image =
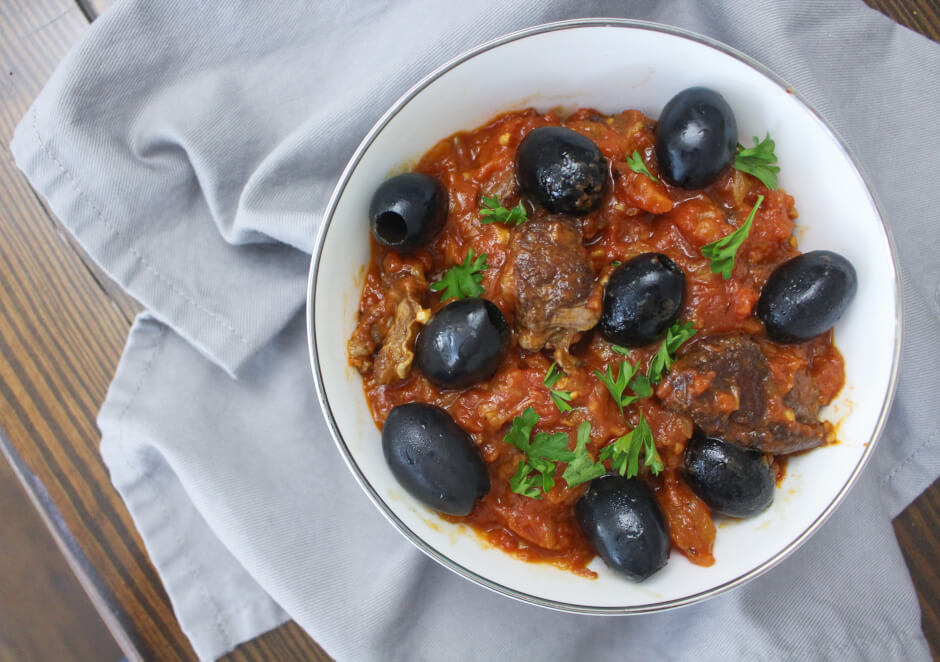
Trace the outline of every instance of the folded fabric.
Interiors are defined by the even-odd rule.
[[[940,144],[934,125],[940,99],[940,47],[856,2],[642,2],[442,3],[424,0],[394,3],[230,2],[218,5],[124,0],[99,19],[61,65],[18,128],[12,146],[17,163],[88,252],[151,312],[138,319],[99,419],[104,460],[137,525],[198,656],[209,659],[291,617],[340,660],[495,659],[537,655],[542,659],[686,658],[707,659],[929,659],[915,596],[889,520],[940,474],[940,412],[933,401],[940,379],[940,230],[933,215],[940,206],[940,175],[932,166]],[[617,16],[665,22],[714,37],[755,57],[800,90],[846,140],[875,188],[898,248],[904,291],[904,348],[896,405],[873,460],[849,498],[813,538],[779,566],[743,588],[695,606],[660,615],[608,618],[560,614],[515,602],[472,585],[425,558],[379,516],[344,468],[313,397],[302,316],[309,252],[331,188],[352,151],[384,109],[428,71],[463,50],[502,33],[543,22],[584,16]]]

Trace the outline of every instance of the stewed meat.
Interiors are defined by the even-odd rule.
[[[689,416],[705,434],[768,453],[785,454],[817,447],[825,441],[826,427],[817,418],[820,407],[818,389],[809,371],[801,366],[792,375],[781,375],[773,372],[760,342],[745,334],[738,333],[704,338],[693,345],[675,362],[657,393],[667,408]]]
[[[403,379],[409,375],[414,357],[413,348],[415,338],[421,327],[430,317],[430,311],[422,306],[422,301],[427,297],[428,286],[423,268],[417,260],[385,260],[382,269],[378,284],[386,294],[377,305],[361,307],[359,322],[347,345],[350,363],[362,374],[371,374],[378,384],[387,384]]]
[[[582,240],[581,230],[576,220],[549,217],[531,219],[516,230],[511,245],[511,262],[503,280],[503,288],[516,300],[515,319],[520,347],[532,352],[547,347],[556,349],[556,360],[563,365],[571,362],[566,350],[579,334],[597,325],[601,313],[603,289],[595,280]]]
[[[406,292],[396,308],[394,320],[374,361],[374,378],[378,384],[387,384],[408,377],[414,358],[414,342],[421,325],[427,322],[430,316],[429,311],[422,308],[420,304],[410,293]]]

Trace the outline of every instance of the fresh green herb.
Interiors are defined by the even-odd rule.
[[[574,458],[570,461],[563,474],[564,479],[569,487],[574,487],[605,474],[607,468],[600,462],[595,462],[591,457],[586,447],[590,438],[591,424],[585,420],[580,425],[577,431],[577,443],[574,452]]]
[[[611,264],[614,268],[621,266],[622,262],[618,261],[620,260],[616,260],[611,263]]]
[[[571,391],[557,390],[553,387],[565,373],[560,369],[556,363],[553,363],[544,378],[543,382],[549,389],[551,398],[560,412],[571,412],[573,407],[569,404],[572,398]]]
[[[523,457],[520,461],[517,470],[510,480],[510,487],[512,492],[525,496],[529,498],[537,499],[541,499],[541,491],[537,485],[538,475],[532,472],[532,470]]]
[[[607,388],[621,412],[628,406],[642,397],[648,397],[652,394],[649,381],[644,375],[638,374],[639,364],[633,365],[628,361],[621,361],[618,366],[616,376],[612,370],[610,365],[606,366],[604,374],[595,369],[594,373]],[[619,354],[629,356],[629,350],[613,344],[612,349]],[[632,395],[625,392],[628,387],[633,391]]]
[[[638,150],[634,150],[632,156],[626,158],[626,161],[631,170],[639,174],[645,175],[654,182],[658,182],[657,178],[652,175],[644,163]]]
[[[696,330],[692,322],[682,323],[674,323],[667,331],[666,337],[651,360],[649,366],[649,377],[647,387],[649,389],[649,383],[656,384],[661,381],[665,373],[671,366],[675,359],[675,355],[681,345],[696,334]]]
[[[513,492],[532,498],[541,498],[542,492],[548,492],[554,485],[555,462],[570,462],[575,458],[575,454],[567,448],[569,440],[567,435],[563,433],[550,434],[542,432],[532,434],[532,430],[540,418],[532,407],[528,407],[522,415],[514,418],[510,430],[504,438],[505,442],[515,447],[524,453],[526,457],[521,461],[514,476],[510,481],[510,487]]]
[[[650,379],[645,375],[641,373],[637,373],[631,381],[630,386],[636,395],[641,398],[646,397],[650,397],[652,394],[652,389]]]
[[[503,207],[497,197],[482,196],[482,207],[480,211],[481,219],[481,223],[486,224],[497,222],[509,225],[518,226],[527,220],[526,212],[521,200],[515,207],[510,210]]]
[[[482,280],[482,272],[490,268],[486,262],[486,254],[482,254],[474,259],[474,250],[470,247],[463,263],[450,268],[445,273],[442,279],[431,284],[430,289],[437,291],[445,290],[441,299],[442,303],[452,298],[458,299],[476,297],[483,293],[483,288],[480,284]]]
[[[759,195],[757,201],[744,224],[733,232],[723,238],[702,247],[701,251],[703,256],[711,260],[710,268],[713,273],[720,273],[725,281],[731,278],[736,252],[748,236],[756,213],[764,199],[764,195]]]
[[[599,455],[602,460],[610,459],[612,469],[616,471],[622,476],[629,478],[637,476],[639,472],[639,454],[643,449],[644,457],[644,465],[655,475],[659,474],[663,469],[662,461],[656,449],[651,429],[642,415],[636,428],[603,449]]]
[[[503,440],[524,452],[528,449],[530,437],[533,429],[539,420],[539,416],[532,407],[528,407],[524,411],[521,416],[517,416],[513,419],[510,430]]]
[[[569,439],[566,433],[550,433],[539,432],[534,435],[530,448],[526,451],[530,458],[530,462],[534,463],[538,460],[569,462],[573,459],[573,453],[567,448]]]
[[[759,141],[757,137],[753,138],[755,146],[751,148],[745,148],[739,144],[737,153],[734,163],[736,169],[754,176],[772,190],[777,188],[777,174],[781,169],[773,164],[777,163],[777,158],[774,152],[775,144],[768,133],[763,141]]]

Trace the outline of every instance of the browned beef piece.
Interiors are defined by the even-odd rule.
[[[573,361],[566,351],[580,333],[594,327],[600,319],[603,287],[596,281],[583,245],[580,226],[576,220],[549,217],[531,219],[515,231],[511,247],[511,264],[504,277],[503,286],[516,300],[515,319],[520,344],[525,350],[535,351],[546,347],[555,349],[556,359],[563,367]]]
[[[430,316],[429,311],[424,309],[409,293],[406,293],[396,307],[395,317],[373,364],[373,375],[378,384],[387,384],[408,377],[414,358],[414,342],[421,325],[427,322]]]
[[[784,383],[771,371],[761,343],[743,333],[704,338],[695,343],[673,365],[657,394],[667,408],[689,416],[705,434],[767,453],[787,454],[816,447],[825,441],[826,428],[817,418],[819,410],[818,390],[809,372],[802,368]]]
[[[421,325],[427,322],[430,316],[430,311],[422,307],[421,302],[425,299],[428,287],[423,269],[417,261],[394,262],[396,269],[390,272],[383,267],[381,274],[382,284],[385,294],[378,305],[368,310],[361,310],[359,322],[347,345],[350,363],[362,374],[367,374],[371,371],[377,383],[386,384],[408,377],[414,359],[413,346]]]

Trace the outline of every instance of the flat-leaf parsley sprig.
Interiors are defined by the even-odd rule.
[[[569,440],[567,434],[538,432],[532,435],[532,431],[540,417],[532,407],[528,407],[521,416],[514,417],[510,430],[504,438],[506,442],[523,452],[525,456],[520,462],[514,475],[510,480],[510,489],[514,492],[530,498],[540,499],[543,493],[550,491],[554,484],[555,462],[569,462],[575,458],[575,454],[567,448]]]
[[[638,150],[634,150],[632,155],[626,158],[626,161],[631,170],[639,174],[645,175],[654,182],[658,182],[658,179],[649,171],[642,158]]]
[[[645,418],[641,415],[638,425],[625,435],[602,449],[600,456],[601,460],[610,460],[612,469],[621,475],[630,478],[637,476],[639,472],[639,456],[642,449],[644,456],[644,464],[654,475],[658,475],[664,467],[655,445],[652,431]]]
[[[509,431],[504,438],[505,442],[519,449],[525,455],[520,460],[510,482],[510,491],[529,498],[539,499],[555,485],[554,475],[557,462],[568,462],[562,477],[570,488],[606,474],[606,469],[602,462],[594,461],[587,448],[590,437],[591,425],[586,420],[579,425],[575,450],[568,449],[569,438],[566,433],[552,433],[538,432],[533,435],[533,430],[540,417],[531,406],[520,415],[514,418]]]
[[[628,361],[621,361],[618,365],[616,375],[609,364],[603,373],[595,369],[594,373],[607,388],[622,414],[625,408],[642,397],[649,397],[652,393],[649,381],[646,376],[639,372],[639,361],[635,366]],[[622,355],[628,355],[628,349],[613,345],[614,351]],[[627,392],[628,387],[632,390],[633,394]]]
[[[753,138],[755,145],[751,148],[745,148],[739,144],[734,163],[734,167],[738,170],[752,175],[759,179],[765,186],[772,190],[776,189],[778,184],[777,177],[780,168],[772,164],[777,164],[777,157],[774,152],[775,144],[768,132],[764,140],[759,141],[757,137]]]
[[[579,426],[577,432],[577,443],[574,452],[574,458],[570,461],[563,474],[564,479],[569,487],[574,487],[606,474],[606,468],[602,462],[595,462],[587,450],[587,444],[590,439],[591,424],[587,421],[583,421]]]
[[[502,206],[498,198],[494,196],[482,196],[481,200],[482,204],[480,212],[480,223],[487,224],[498,222],[507,225],[516,226],[520,225],[527,220],[527,215],[521,199],[515,208],[509,209]]]
[[[430,285],[430,289],[437,291],[445,290],[441,299],[442,303],[452,298],[456,299],[477,297],[485,291],[481,285],[483,272],[490,267],[486,262],[486,253],[474,258],[474,249],[470,247],[463,263],[454,266],[447,270],[442,278]]]
[[[559,411],[564,413],[572,411],[573,407],[569,404],[573,396],[571,392],[566,390],[560,390],[553,388],[557,383],[565,374],[556,363],[552,363],[543,381],[545,385],[549,390],[551,398]]]
[[[677,322],[670,326],[662,343],[650,361],[649,368],[649,381],[654,384],[658,384],[662,379],[665,373],[671,366],[675,359],[675,355],[679,348],[697,332],[692,322],[681,323]]]
[[[763,195],[759,195],[757,201],[744,224],[728,235],[716,241],[705,245],[701,250],[702,255],[711,261],[710,266],[712,272],[721,274],[724,280],[729,280],[732,274],[736,252],[747,238],[757,211],[765,199]]]

